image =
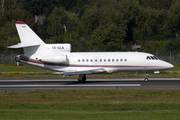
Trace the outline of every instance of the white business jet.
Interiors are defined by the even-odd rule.
[[[15,58],[16,61],[35,66],[55,71],[60,74],[65,75],[63,76],[70,75],[79,74],[78,82],[86,82],[86,74],[108,73],[125,72],[145,72],[146,74],[145,81],[148,81],[147,72],[153,71],[155,73],[159,73],[160,70],[164,70],[169,69],[175,67],[169,63],[159,59],[153,55],[148,53],[138,52],[71,52],[71,44],[45,44],[41,39],[26,23],[17,21],[15,24],[21,41],[22,42],[12,46],[7,47],[10,48],[23,48],[25,54],[21,55],[17,55]]]

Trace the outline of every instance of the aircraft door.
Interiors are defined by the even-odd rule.
[[[94,58],[94,64],[99,64],[99,59],[96,55]]]

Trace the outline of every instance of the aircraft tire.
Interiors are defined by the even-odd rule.
[[[147,82],[149,81],[148,78],[145,78],[144,81]]]
[[[86,77],[81,78],[83,79],[78,79],[78,82],[82,83],[86,81]]]

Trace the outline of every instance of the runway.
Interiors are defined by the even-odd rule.
[[[84,83],[80,83],[74,78],[65,78],[55,79],[51,78],[43,79],[27,78],[13,79],[2,79],[1,77],[0,82],[0,92],[22,91],[42,90],[50,90],[73,89],[152,89],[180,89],[180,78],[149,78],[149,82],[144,82],[143,78],[97,78],[99,79],[94,78],[90,78]]]

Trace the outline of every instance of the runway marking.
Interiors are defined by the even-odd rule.
[[[48,81],[60,81],[64,82],[71,81],[78,81],[75,79],[70,79],[64,78],[66,79],[26,79],[28,80],[24,79],[20,80],[8,79],[6,80],[0,79],[0,82],[28,82],[41,81],[39,82]],[[140,79],[140,78],[135,79],[137,78],[131,79],[126,78],[122,79],[117,79],[111,78],[108,78],[104,79],[88,79],[87,83],[89,81],[144,81],[144,78]]]
[[[47,81],[58,81],[56,82],[60,81],[62,82],[73,81],[77,81],[77,80],[73,78],[57,79],[45,79],[47,78],[43,79],[33,79],[35,78],[29,79],[24,78],[26,79],[21,78],[23,79],[17,79],[19,80],[15,79],[0,79],[0,83],[3,82],[31,82],[38,81],[42,82]],[[107,78],[103,79],[105,78],[100,79],[98,78],[99,79],[93,78],[89,78],[88,81],[144,81],[144,78],[117,78],[119,79],[115,78],[116,79],[112,78]],[[170,80],[178,80],[179,82],[180,78],[149,78],[150,81],[163,80],[163,81]]]
[[[139,87],[142,85],[140,84],[109,84],[101,85],[103,84],[99,85],[94,84],[88,85],[83,85],[77,84],[79,85],[0,85],[0,88],[17,87]]]

